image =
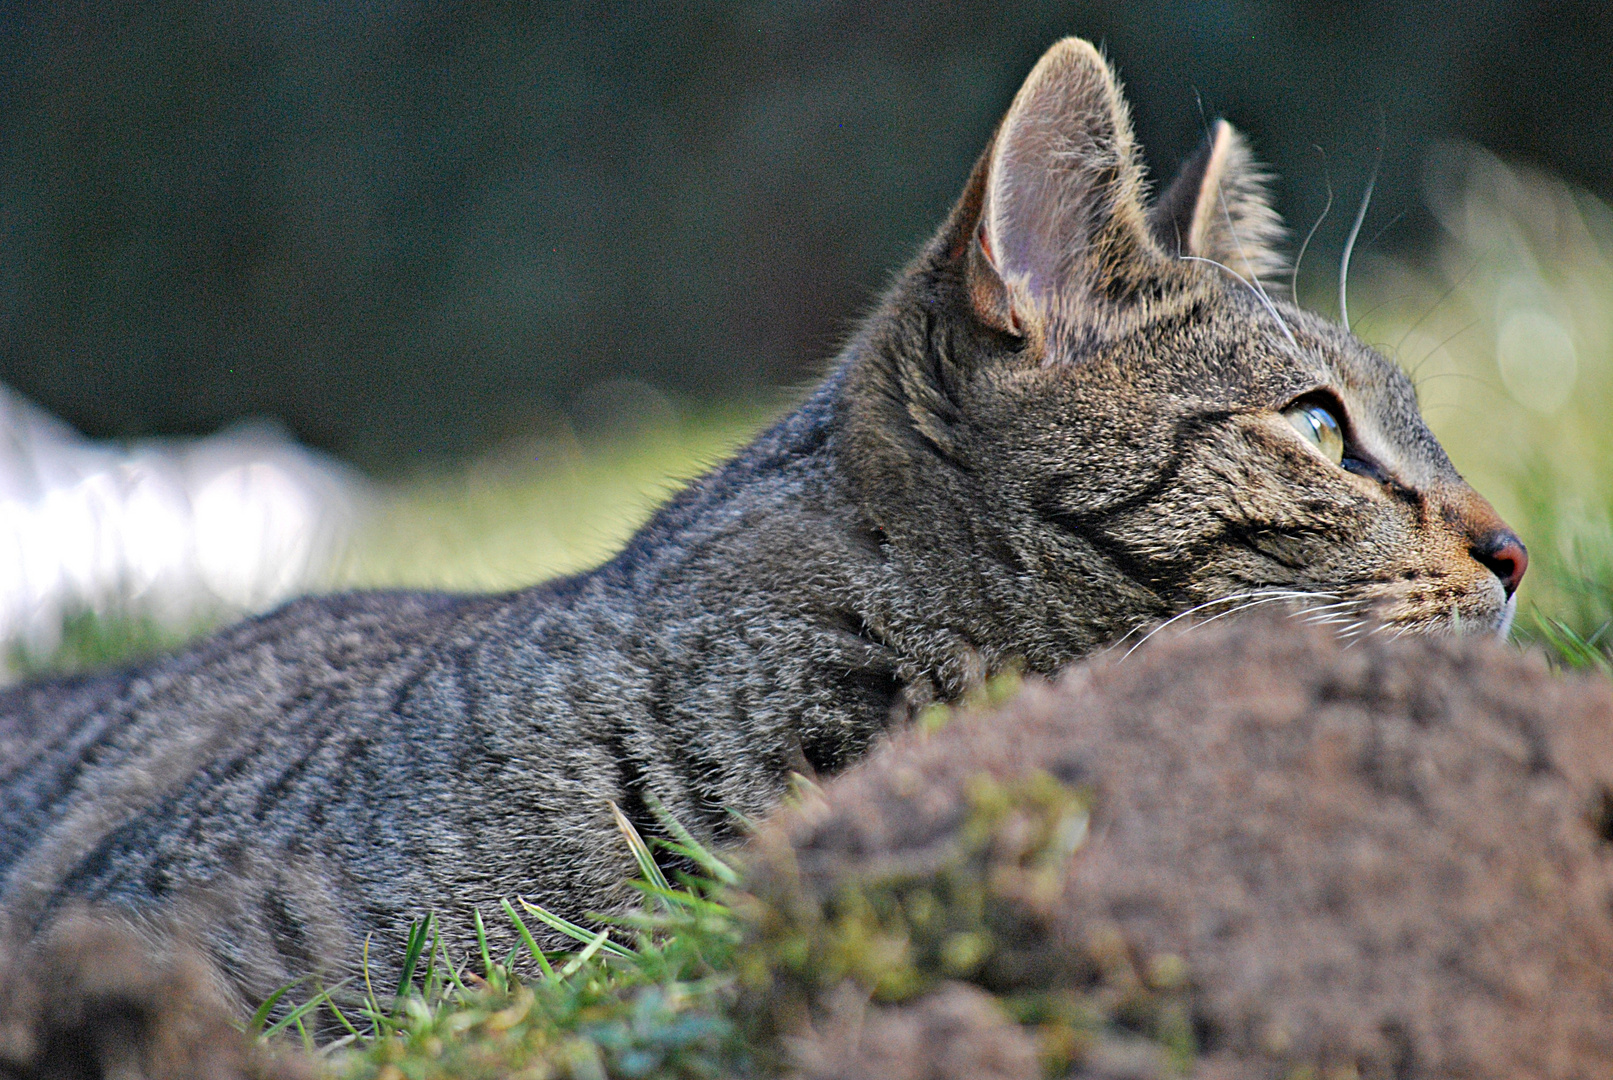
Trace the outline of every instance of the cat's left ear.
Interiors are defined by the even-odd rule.
[[[1270,203],[1268,188],[1271,176],[1254,158],[1241,134],[1225,120],[1216,120],[1205,142],[1186,163],[1149,212],[1149,227],[1158,242],[1170,256],[1191,256],[1217,261],[1251,282],[1259,280],[1268,291],[1277,292],[1287,267],[1280,248],[1287,236],[1282,220]]]

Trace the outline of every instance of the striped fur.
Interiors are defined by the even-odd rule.
[[[1059,43],[1028,80],[949,221],[906,271],[808,400],[741,453],[676,496],[611,562],[590,573],[500,597],[383,593],[304,599],[133,672],[13,689],[0,696],[0,895],[12,931],[25,934],[76,901],[114,905],[157,928],[177,923],[200,935],[247,998],[312,970],[348,974],[368,933],[383,974],[410,919],[435,910],[451,932],[517,893],[575,916],[621,903],[630,863],[613,833],[608,799],[649,830],[653,798],[704,837],[732,836],[729,809],[756,816],[772,806],[791,771],[834,772],[915,707],[955,696],[1007,663],[1047,672],[1160,620],[1199,606],[1310,596],[1319,618],[1412,631],[1500,624],[1508,605],[1497,576],[1473,557],[1475,538],[1502,527],[1428,434],[1404,374],[1336,326],[1265,295],[1212,262],[1244,221],[1243,268],[1265,267],[1275,222],[1242,144],[1197,169],[1166,209],[1150,211],[1118,84],[1091,45]],[[1314,391],[1338,403],[1363,466],[1353,473],[1325,461],[1296,435],[1279,410]],[[1204,250],[1182,250],[1160,239],[1160,220],[1186,220]],[[1205,217],[1202,199],[1237,212]]]

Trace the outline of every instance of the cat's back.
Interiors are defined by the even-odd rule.
[[[440,594],[391,592],[307,598],[229,628],[170,656],[119,672],[20,685],[0,692],[0,896],[11,907],[33,887],[48,888],[119,828],[143,816],[174,824],[185,811],[183,793],[205,775],[215,790],[233,787],[259,801],[296,771],[310,767],[317,748],[361,737],[372,718],[394,708],[402,690],[420,678],[469,613],[497,601]]]

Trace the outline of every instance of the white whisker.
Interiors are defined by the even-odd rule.
[[[1347,284],[1351,259],[1354,247],[1369,207],[1382,159],[1382,147],[1364,192],[1362,202],[1359,208],[1342,253],[1339,281],[1339,303],[1342,323],[1346,331],[1351,330],[1347,307]]]
[[[1122,656],[1122,660],[1127,658],[1156,634],[1177,622],[1207,609],[1226,604],[1234,604],[1232,608],[1205,619],[1200,625],[1205,625],[1222,618],[1265,604],[1282,601],[1301,602],[1312,599],[1337,600],[1336,594],[1295,590],[1259,590],[1220,597],[1197,605],[1181,612],[1150,630]]]
[[[1324,626],[1332,626],[1345,625],[1352,620],[1344,613],[1329,615],[1308,617],[1303,620],[1309,625]]]
[[[1281,326],[1292,344],[1298,347],[1288,326],[1279,313],[1255,270],[1254,265],[1245,250],[1231,217],[1224,193],[1218,184],[1217,194],[1229,234],[1232,238],[1243,264],[1249,271],[1250,278],[1257,293],[1262,299],[1267,309]]]
[[[1297,279],[1301,264],[1311,241],[1320,226],[1327,216],[1334,201],[1334,195],[1331,185],[1330,178],[1326,178],[1327,199],[1322,212],[1307,233],[1299,249],[1291,275],[1291,293],[1295,303],[1298,303]],[[1325,152],[1324,154],[1324,171],[1325,169]],[[1317,146],[1318,152],[1322,149]]]
[[[1342,610],[1346,610],[1358,607],[1360,602],[1352,600],[1342,600],[1331,604],[1315,605],[1305,610],[1312,612]],[[1320,596],[1325,594],[1315,593],[1306,593],[1307,596]]]
[[[1253,293],[1262,303],[1282,330],[1291,345],[1298,351],[1299,347],[1296,339],[1271,300],[1262,289],[1258,288],[1235,270],[1216,260],[1200,256],[1186,255],[1178,255],[1181,260],[1203,262],[1217,267],[1234,277]]]

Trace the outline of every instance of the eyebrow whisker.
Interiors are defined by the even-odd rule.
[[[1179,259],[1207,263],[1217,267],[1231,275],[1252,292],[1261,302],[1274,319],[1296,351],[1300,349],[1297,340],[1267,294],[1229,266],[1216,260],[1205,257],[1184,254],[1178,256]]]

